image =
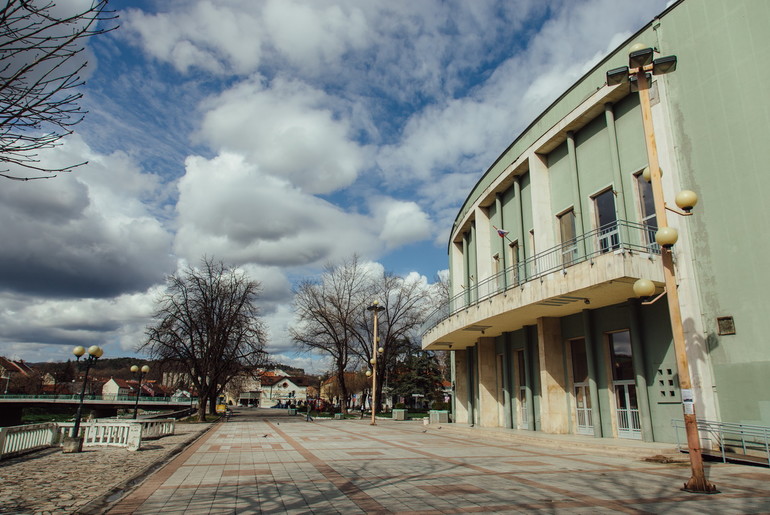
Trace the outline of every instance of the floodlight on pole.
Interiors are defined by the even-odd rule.
[[[676,70],[677,56],[669,56],[653,59],[654,49],[642,44],[631,46],[629,57],[628,80],[632,83],[631,90],[638,90],[648,159],[649,181],[652,187],[656,218],[659,228],[656,234],[656,240],[661,246],[661,259],[664,271],[665,286],[664,293],[667,298],[678,374],[683,403],[683,412],[692,476],[684,485],[683,490],[696,493],[717,493],[716,487],[705,477],[701,447],[695,411],[694,398],[685,343],[683,325],[674,265],[672,246],[676,243],[678,235],[675,229],[668,226],[666,212],[673,209],[666,206],[664,198],[655,137],[649,91],[651,76],[663,74]],[[697,197],[692,191],[684,194],[682,209],[688,214],[697,201]],[[619,79],[620,67],[607,72],[608,85],[618,85],[625,81]],[[645,297],[639,293],[650,293],[649,284],[636,282],[634,288],[636,295]]]
[[[379,305],[379,301],[376,300],[366,309],[373,312],[373,352],[370,361],[372,369],[371,372],[372,381],[371,402],[372,415],[371,421],[371,425],[376,425],[376,403],[375,399],[377,378],[377,355],[384,352],[384,348],[379,347],[378,324],[378,316],[379,312],[384,311],[384,307]]]

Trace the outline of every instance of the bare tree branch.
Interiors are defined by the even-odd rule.
[[[416,332],[423,320],[429,300],[424,283],[406,279],[390,274],[380,277],[359,263],[356,255],[336,265],[328,264],[319,281],[303,281],[295,290],[295,311],[298,322],[290,331],[293,339],[300,347],[330,355],[334,362],[335,375],[342,391],[342,399],[347,399],[348,394],[344,377],[345,371],[362,363],[370,363],[373,351],[372,316],[366,309],[376,298],[385,309],[379,317],[380,346],[385,350],[377,359],[379,364],[377,368],[378,388],[374,395],[375,403],[381,404],[382,388],[400,356],[414,348]]]
[[[27,180],[52,177],[59,172],[68,172],[84,163],[58,168],[40,167],[38,151],[57,146],[62,138],[72,133],[72,127],[81,122],[86,113],[77,105],[83,94],[74,91],[85,83],[79,75],[87,65],[81,55],[87,38],[113,30],[118,26],[107,23],[118,17],[107,8],[109,0],[93,0],[90,7],[73,12],[69,2],[58,5],[53,1],[7,0],[0,10],[0,162],[6,169],[0,169],[0,177],[16,180]]]
[[[205,420],[206,409],[225,389],[230,381],[243,370],[263,365],[267,358],[263,349],[266,339],[265,329],[255,302],[260,289],[260,284],[247,278],[242,272],[204,257],[199,268],[190,267],[178,274],[169,277],[166,292],[157,300],[158,308],[155,315],[156,323],[147,329],[147,341],[138,348],[157,360],[176,364],[177,369],[184,371],[200,394],[199,419]]]

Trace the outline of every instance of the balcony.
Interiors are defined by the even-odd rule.
[[[537,254],[475,284],[449,299],[429,315],[422,327],[422,345],[425,349],[442,350],[463,348],[474,344],[478,336],[496,336],[536,322],[537,318],[548,316],[565,316],[588,308],[593,309],[622,302],[633,296],[631,286],[637,278],[646,277],[662,283],[662,271],[657,259],[661,251],[653,239],[657,228],[649,225],[625,221],[618,221],[584,234],[562,244]]]

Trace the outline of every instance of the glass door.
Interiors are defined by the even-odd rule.
[[[594,435],[594,430],[592,416],[592,410],[588,372],[588,365],[584,339],[581,338],[570,341],[570,345],[573,376],[573,392],[575,401],[576,419],[576,428],[578,434],[583,434]]]
[[[617,421],[618,437],[623,438],[641,439],[641,425],[633,367],[633,358],[629,330],[609,334],[613,377],[613,388],[616,402],[615,407]]]

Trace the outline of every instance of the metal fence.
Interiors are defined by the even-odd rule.
[[[699,419],[697,423],[700,436],[716,443],[723,462],[726,462],[728,458],[756,463],[761,459],[770,467],[770,427],[744,424],[719,422]],[[678,448],[682,448],[679,429],[685,430],[683,419],[672,419],[672,425],[675,430]],[[710,453],[714,452],[704,448],[703,453]]]
[[[77,394],[68,394],[46,395],[40,394],[36,395],[16,394],[0,394],[0,399],[9,400],[42,400],[46,401],[50,400],[79,401],[81,395]],[[154,402],[166,404],[172,403],[179,404],[190,404],[197,403],[198,398],[180,397],[155,397],[144,395],[140,397],[140,403],[152,403]],[[86,394],[84,399],[89,401],[122,402],[136,402],[137,396],[117,395],[113,394],[103,395],[94,395]]]
[[[567,268],[609,253],[619,251],[633,251],[652,254],[660,254],[660,248],[654,240],[655,227],[645,224],[619,220],[569,240],[559,245],[536,254],[470,286],[441,305],[428,316],[421,329],[423,335],[439,323],[458,311],[474,305],[492,296],[531,281],[561,270],[566,272]]]

